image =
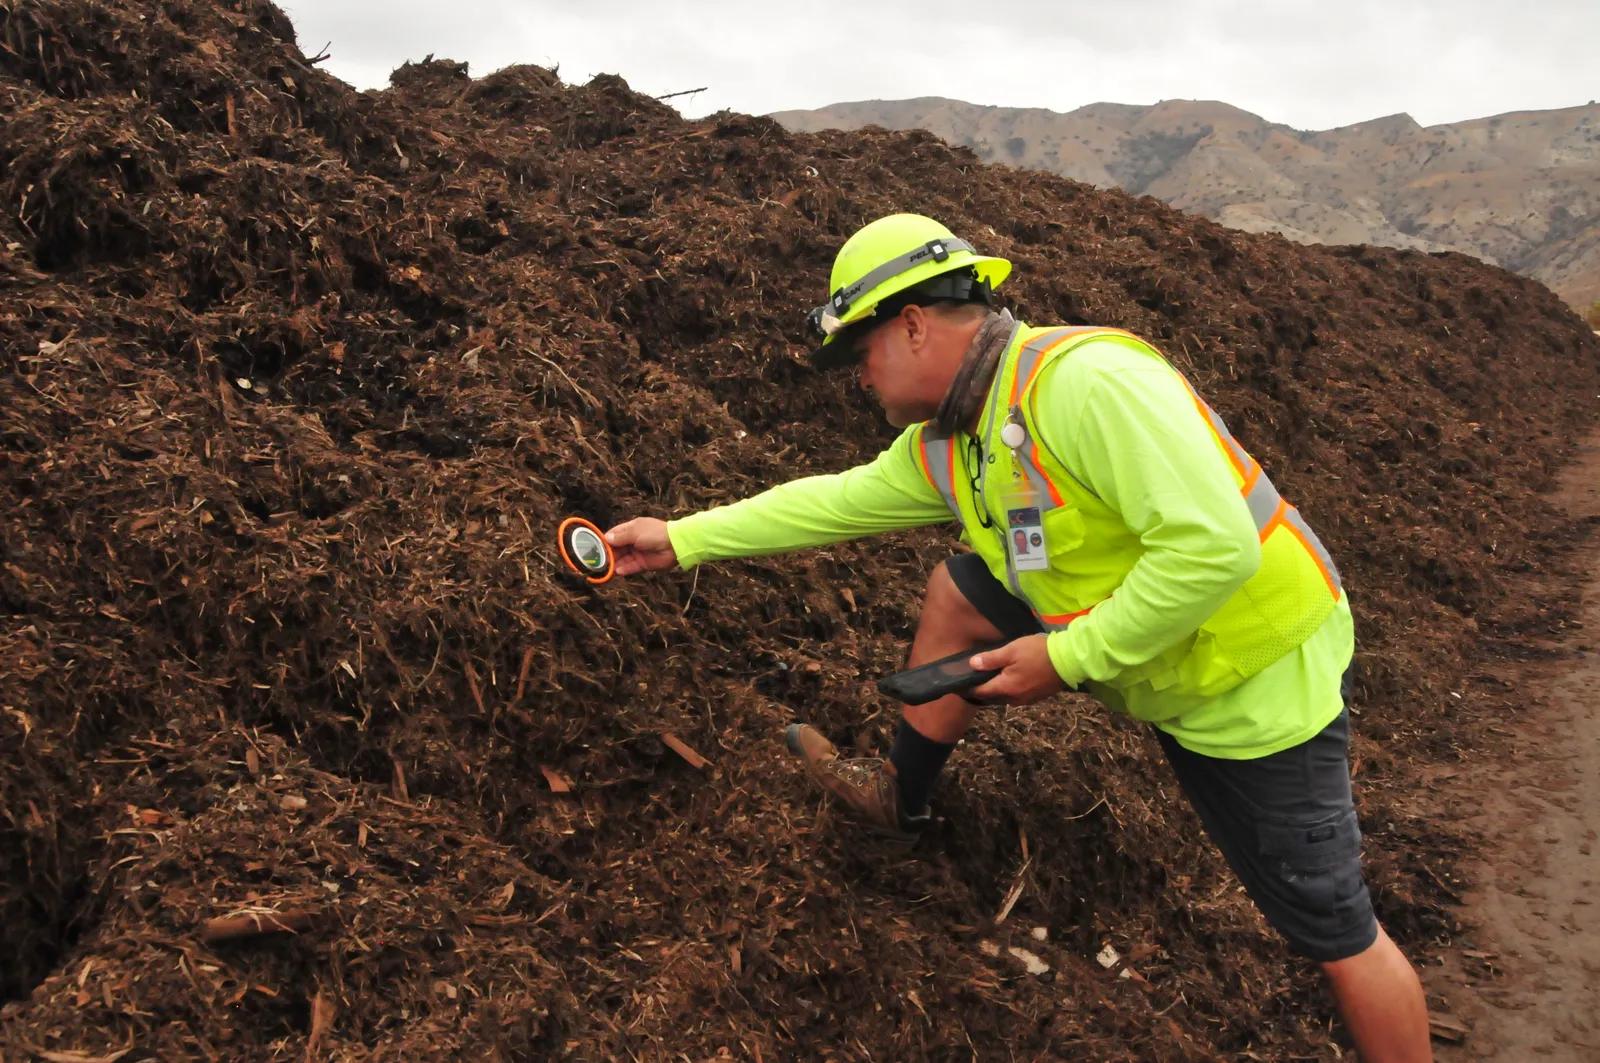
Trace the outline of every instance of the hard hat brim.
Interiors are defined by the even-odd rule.
[[[812,351],[809,360],[812,366],[823,371],[829,371],[851,367],[860,364],[861,358],[856,354],[853,344],[826,343]]]
[[[811,353],[809,360],[814,367],[826,371],[851,367],[860,364],[862,359],[856,350],[857,339],[872,328],[873,317],[859,319],[827,339]]]

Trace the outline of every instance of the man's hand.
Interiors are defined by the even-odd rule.
[[[998,704],[1027,704],[1047,697],[1066,689],[1048,654],[1046,634],[1037,634],[1017,639],[1000,648],[976,655],[969,660],[972,667],[979,671],[1001,669],[1001,673],[986,683],[967,692],[964,696],[975,702]]]
[[[669,569],[677,564],[677,557],[668,534],[666,522],[653,518],[637,518],[616,526],[606,533],[606,539],[613,549],[616,575],[627,576],[644,571]]]

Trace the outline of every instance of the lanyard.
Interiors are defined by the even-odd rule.
[[[1006,351],[996,366],[987,405],[987,416],[982,430],[980,451],[981,461],[979,480],[977,485],[978,503],[986,521],[991,519],[987,498],[987,474],[993,457],[987,452],[1000,402],[1001,386],[1005,376],[1006,366],[1017,331],[1021,325],[1017,323],[1008,338]],[[1017,471],[1014,461],[1012,470]]]

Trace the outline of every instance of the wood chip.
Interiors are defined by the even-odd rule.
[[[298,934],[310,929],[316,920],[316,912],[305,910],[277,911],[259,910],[208,919],[201,926],[201,940],[210,943],[279,933]]]
[[[332,1024],[335,1014],[335,1004],[320,987],[313,1001],[310,1032],[307,1041],[305,1056],[306,1063],[310,1063],[320,1055],[321,1042]]]
[[[698,769],[704,769],[710,766],[710,762],[670,732],[661,732],[660,737],[663,743],[676,753],[692,766]]]
[[[1457,1020],[1448,1016],[1430,1015],[1429,1020],[1429,1026],[1430,1034],[1435,1038],[1454,1044],[1464,1043],[1470,1031],[1466,1026]]]
[[[540,765],[540,769],[544,776],[552,792],[560,794],[569,793],[574,790],[574,785],[569,776],[551,767],[544,765]]]
[[[1016,946],[1009,946],[1007,952],[1010,956],[1020,962],[1030,974],[1038,976],[1049,972],[1050,968],[1039,956],[1029,951]]]

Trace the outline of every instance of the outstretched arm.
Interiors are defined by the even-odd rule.
[[[678,565],[685,569],[706,561],[777,554],[854,538],[951,520],[953,516],[922,472],[911,449],[916,428],[907,431],[871,463],[834,474],[808,477],[782,484],[743,501],[707,510],[667,523],[647,517],[629,521],[606,533],[616,553],[618,574],[626,575]]]

